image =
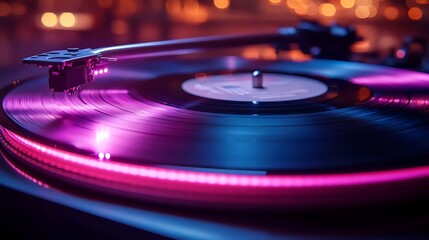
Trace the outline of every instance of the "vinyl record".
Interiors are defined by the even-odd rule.
[[[44,75],[3,90],[2,114],[6,116],[3,132],[3,143],[12,155],[22,155],[22,148],[33,148],[37,153],[52,147],[52,156],[67,160],[77,158],[93,159],[96,168],[124,173],[120,167],[134,166],[165,171],[164,178],[200,184],[198,174],[208,174],[202,183],[223,185],[204,197],[188,197],[183,198],[203,202],[244,203],[247,194],[270,196],[261,186],[270,186],[275,200],[254,200],[251,204],[262,202],[277,205],[302,202],[302,195],[311,195],[292,192],[292,198],[284,201],[282,187],[300,186],[304,187],[377,184],[404,179],[418,179],[427,176],[429,150],[427,109],[429,96],[424,93],[428,86],[429,77],[425,74],[364,64],[317,60],[302,63],[281,61],[252,61],[234,57],[197,60],[140,61],[114,65],[95,81],[73,94],[51,93]],[[98,178],[81,169],[71,175],[68,169],[59,167],[60,163],[47,167],[27,152],[24,158],[34,168],[52,173],[62,179],[70,178],[80,185],[89,179],[82,179],[82,175],[88,174],[89,178]],[[139,188],[138,193],[147,197],[176,199],[178,194],[162,193],[164,186],[158,190]],[[257,70],[263,73],[266,89],[249,90],[245,78],[251,87],[252,73]],[[232,181],[239,181],[239,187],[257,188],[258,193],[243,189],[243,193],[233,194],[229,188],[238,185]],[[271,100],[262,91],[272,91],[278,94],[277,99]],[[134,184],[127,183],[129,188],[140,182],[133,177],[133,168],[125,171],[132,176]],[[179,187],[173,191],[192,192],[192,187]],[[285,177],[299,178],[290,186]],[[215,95],[219,92],[229,94],[227,100]],[[231,196],[225,198],[207,199],[218,194]],[[183,176],[183,172],[196,172],[196,176]],[[275,177],[270,181],[265,182],[261,176]],[[106,181],[121,182],[113,176]],[[12,142],[24,145],[12,148]],[[122,188],[119,192],[136,192]],[[216,81],[224,81],[225,85],[217,85]],[[334,202],[348,201],[340,197]],[[190,90],[189,83],[198,90]],[[216,85],[208,87],[207,81]],[[175,176],[167,175],[170,170]],[[198,95],[207,93],[209,97]]]

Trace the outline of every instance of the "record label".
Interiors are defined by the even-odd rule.
[[[185,81],[182,85],[183,90],[193,95],[211,99],[235,101],[250,102],[270,102],[285,101],[300,100],[319,96],[327,92],[328,88],[325,84],[319,81],[307,78],[296,76],[280,74],[267,73],[263,75],[263,88],[254,88],[252,85],[252,73],[240,73],[238,74],[209,76],[202,78],[195,78]]]

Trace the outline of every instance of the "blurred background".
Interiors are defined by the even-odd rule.
[[[423,46],[429,39],[429,0],[245,0],[82,0],[0,0],[0,74],[8,73],[12,67],[21,68],[21,59],[30,55],[57,49],[64,49],[69,47],[92,48],[130,43],[199,36],[223,34],[275,31],[280,27],[295,26],[300,20],[315,20],[325,24],[337,23],[344,25],[354,25],[363,39],[352,47],[353,51],[361,55],[360,60],[375,63],[389,64],[389,58],[401,58],[404,54],[401,49],[405,38],[411,36],[418,40],[414,47],[424,55],[428,52]],[[242,49],[238,54],[248,58],[259,58],[270,59],[275,58],[275,50],[266,46],[249,46]],[[309,57],[297,50],[292,50],[284,56],[299,61]],[[409,42],[405,46],[411,48]]]

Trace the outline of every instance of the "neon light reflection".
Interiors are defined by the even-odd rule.
[[[198,172],[129,164],[110,161],[100,161],[94,158],[69,152],[38,143],[20,136],[2,127],[3,145],[7,145],[12,152],[28,163],[49,172],[61,175],[70,179],[124,192],[146,196],[171,199],[188,200],[206,203],[261,204],[299,204],[304,201],[324,202],[323,196],[332,196],[333,191],[339,196],[352,198],[350,194],[357,188],[366,189],[370,185],[373,193],[382,192],[386,184],[395,184],[401,181],[415,180],[420,181],[429,178],[429,166],[425,166],[394,170],[335,174],[291,175],[247,175],[216,173]],[[373,186],[379,186],[381,191],[375,191]],[[320,195],[321,199],[313,197]]]

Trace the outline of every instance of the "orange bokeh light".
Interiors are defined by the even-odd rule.
[[[324,4],[320,4],[319,9],[320,14],[324,16],[331,17],[335,15],[336,11],[336,9],[334,5],[330,3],[322,3]]]
[[[73,13],[67,12],[65,12],[61,14],[59,18],[59,23],[60,21],[61,26],[66,27],[73,27],[75,24],[76,23],[76,19]]]
[[[269,0],[270,5],[271,5],[275,6],[280,5],[282,0]]]
[[[386,19],[390,20],[394,20],[398,18],[398,12],[397,8],[390,6],[392,7],[387,7],[384,11],[384,15],[386,18]]]
[[[51,12],[47,12],[42,15],[41,20],[42,24],[47,27],[53,27],[57,24],[58,20],[56,14],[55,14]]]
[[[230,0],[215,0],[213,1],[216,8],[221,9],[226,9],[228,8],[230,4]]]
[[[409,9],[408,14],[409,18],[416,21],[421,19],[423,15],[422,10],[420,8],[416,7],[413,7]]]
[[[429,4],[429,0],[416,0],[416,3],[419,4]]]
[[[366,6],[359,6],[355,9],[355,13],[356,17],[360,18],[361,19],[368,18],[370,15],[370,9]]]
[[[343,8],[351,8],[355,5],[356,1],[354,0],[341,0],[340,3]]]

